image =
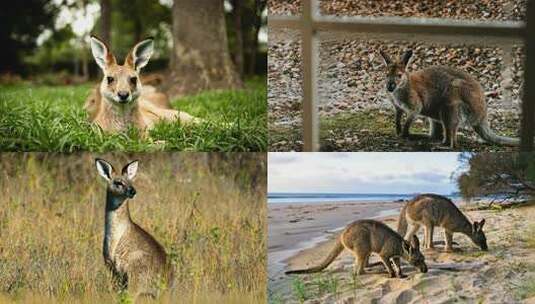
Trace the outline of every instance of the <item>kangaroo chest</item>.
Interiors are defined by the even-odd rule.
[[[132,125],[138,128],[144,128],[145,124],[143,120],[138,117],[142,116],[140,115],[138,107],[133,105],[131,106],[124,106],[124,108],[115,107],[111,107],[103,108],[99,114],[99,116],[96,120],[97,122],[104,130],[121,131],[128,129],[128,127]]]
[[[105,231],[104,238],[103,251],[104,257],[107,263],[111,264],[117,271],[124,271],[124,266],[121,259],[122,254],[121,253],[122,244],[127,233],[130,225],[126,219],[120,219],[118,215],[113,212],[109,212],[106,214]]]
[[[393,91],[395,92],[389,93],[391,102],[397,107],[408,113],[416,112],[420,112],[421,109],[417,105],[411,98],[409,88],[403,85],[401,85]]]

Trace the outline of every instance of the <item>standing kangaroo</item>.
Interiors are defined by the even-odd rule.
[[[380,53],[386,66],[386,87],[390,100],[396,108],[396,132],[403,137],[409,137],[409,129],[414,119],[419,115],[429,118],[430,122],[430,135],[432,139],[440,140],[451,148],[455,148],[457,144],[457,131],[460,124],[467,123],[472,126],[478,135],[486,141],[503,145],[519,145],[519,139],[496,135],[490,128],[487,117],[487,109],[484,92],[479,82],[472,77],[467,72],[444,66],[433,66],[425,69],[410,73],[406,71],[406,67],[413,54],[412,50],[408,50],[398,61],[392,61],[389,56],[382,51]],[[408,114],[405,124],[401,127],[401,119],[403,111]]]
[[[310,268],[298,270],[291,270],[284,273],[289,274],[297,274],[318,272],[324,269],[333,262],[338,255],[346,248],[354,254],[355,258],[354,272],[359,275],[364,274],[371,253],[376,253],[387,270],[391,277],[406,277],[401,273],[400,261],[400,257],[404,258],[412,265],[416,267],[423,273],[427,272],[427,267],[425,263],[425,259],[419,249],[419,239],[414,235],[410,243],[404,240],[403,237],[386,225],[380,222],[372,220],[358,220],[348,225],[337,239],[336,244],[328,256],[320,265]]]
[[[131,125],[141,130],[146,137],[148,130],[161,120],[172,121],[180,120],[184,124],[201,122],[200,120],[186,113],[167,108],[167,102],[162,98],[161,93],[156,93],[152,90],[143,90],[139,75],[140,71],[148,62],[153,52],[153,38],[148,38],[136,44],[127,56],[123,65],[118,65],[114,55],[110,51],[107,45],[95,36],[91,36],[91,48],[94,59],[102,70],[104,74],[97,93],[93,93],[86,102],[85,108],[89,111],[90,120],[100,126],[106,132],[123,132]]]
[[[450,199],[439,195],[431,194],[421,194],[410,201],[402,208],[399,216],[398,227],[398,233],[405,236],[405,239],[409,239],[416,234],[420,226],[424,226],[425,231],[424,248],[433,249],[433,237],[434,227],[437,226],[444,228],[445,244],[446,251],[451,252],[453,249],[452,237],[455,232],[462,233],[468,236],[472,241],[484,251],[488,250],[485,234],[482,229],[485,223],[484,219],[479,222],[470,223],[468,219],[457,207]]]
[[[138,161],[131,162],[124,166],[121,175],[115,177],[115,171],[111,164],[101,159],[96,159],[96,167],[98,172],[108,183],[106,195],[105,224],[103,251],[105,263],[112,273],[119,288],[128,290],[135,298],[146,295],[156,297],[162,284],[170,285],[173,275],[172,267],[163,247],[149,233],[132,221],[129,210],[129,200],[135,197],[136,191],[131,182],[137,173]]]

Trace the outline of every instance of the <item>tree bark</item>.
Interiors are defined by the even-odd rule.
[[[189,94],[193,94],[204,90],[215,89],[232,89],[241,87],[241,81],[234,65],[231,60],[228,48],[223,2],[222,0],[175,0],[172,8],[173,26],[173,53],[171,54],[170,71],[168,79],[163,88],[173,97]]]
[[[234,61],[236,65],[237,70],[240,76],[243,77],[244,69],[244,44],[242,24],[243,4],[243,0],[232,0],[233,9],[233,13],[234,27],[236,38],[236,49],[234,57]]]
[[[100,32],[101,37],[100,38],[104,41],[110,46],[111,46],[111,0],[100,0],[101,14],[101,34]]]
[[[248,74],[251,75],[255,74],[256,68],[256,64],[258,49],[258,36],[262,23],[262,17],[261,15],[264,10],[266,6],[266,0],[255,0],[254,3],[254,13],[255,11],[254,22],[253,35],[250,48],[251,49],[250,54],[248,68]]]

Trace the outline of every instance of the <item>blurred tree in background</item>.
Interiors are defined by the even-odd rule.
[[[461,165],[461,170],[466,170],[457,176],[457,181],[462,197],[470,199],[479,196],[495,196],[503,198],[518,198],[535,195],[535,154],[531,153],[498,153],[462,153],[459,158]]]
[[[136,42],[150,35],[155,38],[155,53],[146,71],[163,71],[177,74],[177,64],[187,65],[188,58],[177,58],[173,65],[174,46],[172,0],[31,0],[14,2],[6,9],[2,10],[1,15],[3,25],[0,29],[0,37],[4,50],[4,56],[0,57],[0,74],[11,73],[35,80],[46,74],[48,79],[63,84],[86,81],[97,76],[99,71],[90,54],[88,39],[90,34],[96,34],[109,44],[120,62]],[[237,79],[256,74],[265,74],[267,69],[266,46],[258,41],[259,33],[267,24],[266,0],[245,0],[205,1],[180,0],[180,4],[190,2],[197,12],[204,5],[217,6],[218,14],[223,17],[223,25],[226,29],[225,36],[221,40],[226,40],[226,56],[231,59],[230,66],[220,68],[232,68],[238,75]],[[207,26],[185,29],[195,35],[202,35],[212,30]],[[195,89],[186,88],[185,92],[195,92]],[[217,45],[206,40],[205,45]],[[185,68],[180,74],[192,71]],[[201,89],[214,88],[208,85]]]
[[[54,18],[57,13],[56,8],[49,4],[49,0],[28,0],[26,1],[14,1],[4,4],[0,12],[0,19],[3,23],[0,27],[0,45],[2,45],[2,56],[0,56],[0,73],[4,73],[9,72],[23,74],[27,72],[23,63],[23,57],[34,50],[37,45],[36,39],[43,31],[52,27],[54,22]]]

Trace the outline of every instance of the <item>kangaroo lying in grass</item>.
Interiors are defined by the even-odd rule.
[[[153,52],[153,38],[145,39],[134,46],[127,56],[123,65],[119,65],[106,44],[95,36],[91,36],[91,48],[94,59],[105,74],[96,92],[87,99],[85,107],[88,111],[91,120],[107,132],[121,132],[132,126],[142,130],[142,135],[146,137],[147,131],[160,121],[179,121],[184,124],[197,123],[202,121],[186,113],[171,109],[166,96],[151,89],[143,89],[139,75],[140,71],[148,62]]]
[[[425,248],[433,249],[433,237],[434,227],[437,226],[444,228],[445,244],[446,251],[451,252],[453,243],[452,241],[453,233],[462,233],[469,237],[473,243],[485,251],[488,250],[485,234],[482,229],[485,223],[484,219],[479,222],[470,223],[468,219],[457,207],[450,199],[439,195],[431,194],[422,194],[407,202],[400,212],[398,224],[398,233],[405,236],[405,239],[411,239],[423,225],[425,235],[424,244]]]
[[[390,99],[396,109],[396,128],[397,134],[403,137],[410,137],[409,130],[415,118],[419,115],[429,118],[430,124],[430,135],[432,139],[440,140],[451,148],[455,148],[457,144],[457,131],[460,124],[465,123],[471,125],[478,135],[487,142],[503,145],[519,145],[519,139],[497,135],[489,126],[487,115],[487,107],[484,92],[479,82],[466,72],[445,66],[433,66],[425,69],[410,73],[405,70],[413,53],[410,49],[397,61],[393,61],[385,52],[379,51],[386,66],[386,88]],[[408,114],[405,124],[401,127],[401,119],[403,111]]]
[[[336,244],[328,256],[320,265],[305,269],[287,271],[286,274],[297,274],[318,272],[324,269],[333,262],[338,255],[345,249],[351,250],[355,257],[355,273],[360,275],[365,273],[365,268],[368,264],[369,256],[373,253],[377,254],[391,277],[396,277],[400,278],[405,277],[402,273],[400,265],[400,258],[404,259],[424,273],[427,272],[427,266],[425,262],[425,258],[419,250],[419,239],[414,235],[411,239],[410,243],[406,241],[396,232],[386,225],[380,222],[372,220],[360,220],[349,224],[337,239]]]
[[[116,175],[112,165],[101,159],[96,159],[96,167],[98,172],[107,182],[103,252],[105,263],[112,273],[120,289],[126,289],[135,299],[140,296],[146,296],[157,297],[159,291],[162,286],[170,286],[173,279],[173,268],[163,246],[152,236],[132,220],[129,211],[129,200],[134,198],[136,191],[131,183],[137,172],[138,162],[134,161],[124,166],[120,175]]]

